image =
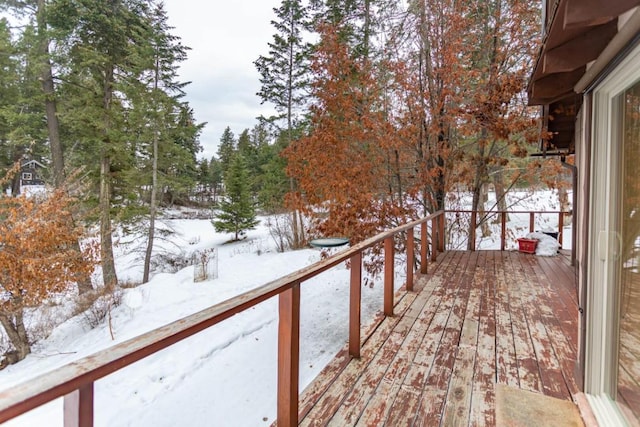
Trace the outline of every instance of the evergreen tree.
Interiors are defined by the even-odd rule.
[[[226,192],[225,196],[219,206],[219,210],[213,223],[216,231],[223,232],[229,232],[234,234],[234,240],[238,240],[239,238],[246,230],[253,229],[259,222],[256,218],[256,213],[255,206],[252,200],[248,169],[245,160],[239,153],[232,157],[230,165],[224,179]]]
[[[285,197],[290,188],[289,178],[286,173],[287,162],[282,155],[282,151],[287,144],[283,136],[277,140],[275,144],[265,146],[260,149],[260,172],[257,178],[258,198],[261,208],[268,213],[282,213],[285,208]]]
[[[190,169],[195,169],[195,153],[188,154],[188,149],[198,142],[183,134],[186,127],[198,128],[193,124],[188,106],[179,102],[179,98],[184,95],[183,88],[186,84],[177,80],[178,63],[186,59],[187,48],[182,45],[178,37],[171,35],[166,12],[162,3],[153,8],[150,15],[153,36],[150,42],[153,59],[153,66],[141,74],[139,81],[143,86],[139,92],[134,94],[134,109],[136,114],[128,114],[138,119],[132,125],[140,129],[139,151],[145,151],[143,172],[151,171],[150,180],[143,175],[138,183],[150,183],[148,239],[144,262],[143,283],[149,281],[151,257],[154,241],[156,216],[162,190],[166,191],[170,188],[180,187],[181,181],[186,180],[191,188],[194,183]],[[171,174],[175,170],[183,173]]]
[[[251,154],[250,152],[252,149],[251,145],[252,143],[249,133],[249,129],[245,129],[238,137],[237,145],[237,149],[242,155],[246,157]]]
[[[209,181],[212,191],[212,198],[215,203],[221,191],[223,183],[223,174],[222,165],[220,161],[214,157],[212,157],[209,164]]]
[[[238,137],[237,147],[237,151],[245,160],[247,164],[248,169],[251,180],[257,175],[257,151],[250,136],[249,129],[245,129]]]
[[[254,63],[261,76],[260,80],[261,88],[258,94],[263,102],[269,102],[273,104],[279,115],[269,119],[273,123],[284,119],[286,125],[279,127],[290,133],[298,124],[301,114],[306,110],[309,88],[309,73],[311,44],[303,40],[303,33],[310,30],[310,23],[307,10],[300,0],[283,0],[280,7],[273,9],[278,19],[271,22],[277,32],[273,37],[273,41],[269,44],[269,56],[260,56]]]
[[[21,37],[13,41],[11,24],[4,18],[0,18],[0,171],[5,172],[17,162],[21,161],[26,157],[46,163],[43,159],[46,154],[46,132],[42,125],[42,117],[44,113],[37,66],[36,52],[38,44],[36,30],[32,24],[28,22],[21,29]],[[6,1],[0,2],[0,11],[22,16],[26,7],[22,2]],[[12,194],[17,195],[20,189],[18,174],[14,174],[13,180],[4,184],[12,190]]]
[[[50,25],[60,35],[64,35],[64,40],[56,46],[65,50],[69,62],[65,64],[67,89],[71,95],[66,116],[78,142],[82,143],[85,155],[91,153],[91,157],[84,155],[80,160],[85,166],[91,159],[97,185],[100,231],[102,272],[105,285],[118,284],[114,261],[112,235],[112,207],[129,205],[135,196],[127,181],[125,172],[136,167],[135,158],[138,151],[126,125],[126,114],[132,100],[140,89],[139,81],[144,71],[153,68],[153,30],[149,16],[151,0],[62,0],[51,4],[47,11]]]
[[[19,66],[15,50],[11,40],[11,35],[8,22],[4,17],[0,21],[0,61],[0,98],[0,176],[5,176],[5,173],[12,167],[15,160],[11,144],[11,134],[14,125],[15,107],[18,103],[20,90],[18,84],[19,80]],[[5,188],[0,188],[4,194]]]
[[[220,143],[218,147],[217,154],[219,160],[222,168],[223,174],[227,171],[234,153],[237,149],[237,144],[233,133],[230,128],[231,127],[226,127],[220,139]]]
[[[279,115],[268,120],[274,124],[284,121],[286,125],[278,127],[284,134],[287,146],[292,143],[295,135],[304,123],[304,116],[308,103],[308,95],[310,87],[309,79],[311,44],[304,41],[303,36],[306,31],[310,31],[311,27],[307,8],[303,5],[301,0],[283,0],[280,7],[273,9],[278,19],[271,22],[277,32],[273,35],[273,40],[269,45],[269,56],[260,56],[254,63],[260,75],[261,89],[258,93],[263,102],[271,102],[274,106]],[[291,217],[293,247],[302,247],[305,241],[302,220],[299,212],[294,210]],[[296,190],[297,184],[292,177],[289,181],[289,188],[292,193]]]
[[[170,126],[167,132],[167,136],[171,143],[161,145],[159,153],[159,170],[163,180],[162,184],[164,189],[163,198],[164,203],[170,205],[177,203],[184,204],[189,202],[189,198],[197,182],[197,153],[203,150],[198,139],[205,123],[196,123],[193,110],[186,102],[181,102],[175,109],[170,118]]]
[[[259,140],[254,139],[255,135],[250,133],[249,129],[245,129],[240,135],[238,139],[238,153],[242,155],[246,161],[249,172],[251,184],[252,192],[253,195],[257,195],[259,189],[258,184],[259,177],[261,173],[261,160],[259,150]]]
[[[209,180],[209,162],[205,157],[197,162],[197,182],[199,197],[200,195],[199,201],[205,201],[208,196],[211,192],[211,184]]]

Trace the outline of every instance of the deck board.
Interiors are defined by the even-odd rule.
[[[476,364],[474,372],[472,398],[472,404],[470,418],[470,425],[482,426],[495,424],[495,415],[493,409],[495,397],[494,384],[496,380],[496,360],[495,355],[496,345],[495,300],[494,296],[496,275],[494,265],[495,251],[484,257],[484,262],[476,273],[477,278],[476,285],[480,287],[481,295],[479,318],[478,345],[476,357]]]
[[[360,359],[350,360],[346,350],[341,351],[301,396],[301,425],[370,426],[424,425],[471,426],[495,426],[495,384],[500,383],[568,400],[578,390],[573,374],[576,356],[578,320],[574,274],[565,256],[541,257],[516,252],[482,251],[471,252],[453,251],[440,255],[437,263],[430,268],[429,274],[416,276],[416,291],[407,293],[397,301],[394,317],[386,318],[376,327],[365,333]]]

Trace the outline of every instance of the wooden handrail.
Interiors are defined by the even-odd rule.
[[[535,215],[540,214],[547,214],[558,215],[558,242],[562,249],[563,239],[564,216],[572,212],[558,211],[535,211],[523,210],[511,211],[499,210],[497,211],[487,211],[483,212],[484,217],[496,215],[500,216],[501,231],[500,229],[501,243],[501,249],[503,252],[506,248],[506,216],[512,214],[529,214],[529,231],[534,233],[535,223]],[[462,213],[471,215],[471,224],[477,224],[477,219],[478,211],[470,210],[445,210],[445,214],[450,213],[458,214]],[[474,226],[467,232],[471,243],[470,248],[473,252],[476,248],[476,231]],[[572,242],[572,251],[575,251],[575,242]],[[444,218],[440,220],[444,223]]]
[[[444,211],[439,211],[426,217],[381,233],[328,258],[199,312],[68,364],[23,383],[0,392],[0,424],[60,397],[64,397],[64,426],[93,426],[94,381],[119,370],[275,296],[279,296],[278,391],[278,426],[297,426],[298,408],[299,323],[300,309],[300,287],[302,283],[347,260],[352,262],[351,289],[349,347],[352,356],[358,357],[360,349],[360,296],[362,252],[381,242],[385,241],[385,287],[384,310],[386,314],[393,314],[393,251],[394,235],[405,232],[411,235],[407,247],[413,248],[413,235],[415,227],[421,226],[421,270],[426,271],[428,238],[427,233],[428,222],[432,222],[431,254],[433,260],[438,250],[444,250]]]

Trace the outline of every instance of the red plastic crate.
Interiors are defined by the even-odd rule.
[[[533,254],[536,252],[536,248],[538,243],[538,239],[532,239],[520,238],[518,239],[517,239],[519,246],[519,251],[525,253]]]

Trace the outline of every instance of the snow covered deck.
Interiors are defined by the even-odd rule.
[[[496,384],[503,384],[567,400],[578,391],[574,374],[577,344],[578,310],[575,272],[565,255],[542,257],[509,251],[449,251],[440,255],[428,275],[417,275],[414,292],[402,293],[396,302],[394,317],[387,317],[364,336],[360,359],[352,359],[346,347],[300,396],[300,425],[368,426],[427,425],[496,425],[495,396]]]

